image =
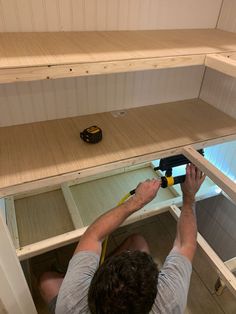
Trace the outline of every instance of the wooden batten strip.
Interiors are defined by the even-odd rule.
[[[164,57],[152,58],[110,61],[102,62],[95,62],[76,64],[59,65],[30,67],[20,68],[6,68],[0,69],[0,83],[11,83],[21,81],[28,81],[72,77],[96,75],[105,74],[118,73],[157,69],[172,68],[189,66],[200,65],[204,65],[205,55],[194,55],[182,56]]]
[[[209,259],[211,263],[216,269],[219,274],[221,279],[225,282],[227,286],[234,295],[236,296],[236,278],[231,272],[225,264],[219,257],[206,241],[201,235],[199,232],[197,235],[197,242],[198,244],[206,254]],[[173,218],[177,219],[180,217],[181,212],[179,208],[174,205],[170,207],[170,213],[175,217]]]
[[[85,231],[86,231],[87,227],[84,227],[79,229],[75,230],[56,236],[40,241],[36,243],[30,244],[21,248],[16,250],[17,255],[20,261],[36,256],[55,249],[75,242],[78,241]]]
[[[5,200],[6,212],[6,220],[10,234],[14,244],[15,248],[17,249],[20,247],[18,230],[16,218],[15,207],[14,202],[14,198],[12,195],[11,197],[7,197]]]
[[[194,164],[200,169],[211,179],[235,202],[236,202],[236,184],[225,175],[208,161],[192,147],[184,147],[182,151],[185,157],[186,157]]]
[[[66,204],[68,208],[72,221],[75,228],[76,229],[78,229],[84,227],[82,219],[79,213],[79,211],[75,202],[69,186],[65,183],[61,185],[62,192],[65,199]]]
[[[20,260],[24,260],[63,246],[78,241],[85,231],[86,231],[87,227],[82,227],[82,228],[75,230],[56,236],[31,244],[27,245],[16,250],[17,255]],[[149,217],[157,215],[162,213],[168,211],[171,205],[175,205],[180,206],[182,202],[182,196],[178,196],[161,202],[157,202],[151,205],[147,210],[143,211],[137,212],[129,217],[122,225],[123,226],[145,219]],[[197,195],[197,201],[205,197],[210,197],[216,195],[216,192],[214,188],[210,188],[206,191],[204,191],[204,195]]]
[[[205,64],[206,66],[230,76],[235,77],[236,77],[236,60],[233,59],[229,56],[220,55],[216,54],[212,54],[214,55],[207,55],[205,60]]]

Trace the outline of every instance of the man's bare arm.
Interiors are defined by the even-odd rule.
[[[197,231],[197,226],[195,212],[195,195],[199,189],[205,178],[201,171],[194,166],[193,164],[187,165],[186,172],[186,177],[185,181],[181,186],[183,194],[183,205],[181,210],[181,214],[177,224],[177,231],[176,238],[174,244],[173,250],[177,251],[188,258],[192,262],[196,249],[197,241],[196,243]]]
[[[100,255],[101,253],[101,245],[104,238],[110,234],[116,229],[124,222],[126,218],[136,211],[142,208],[146,204],[150,202],[155,196],[160,187],[160,181],[154,179],[152,180],[148,180],[142,183],[137,186],[135,194],[122,204],[112,209],[100,217],[89,227],[81,238],[76,248],[75,253],[86,250],[95,252]]]

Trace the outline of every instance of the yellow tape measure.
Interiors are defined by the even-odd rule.
[[[102,140],[102,131],[100,127],[93,125],[95,126],[91,126],[83,130],[84,131],[80,133],[81,140],[82,138],[85,142],[94,144],[97,143]]]

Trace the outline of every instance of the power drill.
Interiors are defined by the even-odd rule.
[[[158,167],[154,167],[154,171],[159,171],[157,170],[165,171],[165,176],[160,177],[161,181],[161,186],[162,188],[166,188],[173,185],[183,183],[185,179],[186,175],[182,175],[174,177],[172,175],[172,168],[190,163],[190,161],[183,155],[175,155],[177,156],[168,157],[160,159],[160,162]],[[204,156],[204,151],[205,150],[201,149],[197,151],[203,156]],[[135,194],[135,188],[128,193],[131,195]]]
[[[177,156],[173,156],[165,158],[160,159],[160,161],[159,166],[154,168],[155,171],[162,170],[160,171],[165,171],[165,176],[162,176],[161,178],[162,184],[161,182],[161,187],[164,188],[177,184],[184,182],[186,175],[182,175],[174,177],[172,175],[172,168],[190,163],[190,161],[183,155],[175,155]],[[197,151],[203,156],[204,156],[204,151],[205,150],[201,149]]]

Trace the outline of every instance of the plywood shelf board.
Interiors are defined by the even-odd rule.
[[[189,65],[204,64],[204,58],[206,54],[228,52],[236,52],[236,34],[215,29],[183,29],[181,30],[162,30],[140,31],[110,31],[88,32],[71,32],[17,33],[0,33],[0,82],[8,82],[22,80],[42,79],[80,75],[85,75],[131,71],[163,67],[187,66]],[[150,60],[153,58],[157,60]]]
[[[80,205],[80,213],[83,218],[85,225],[89,225],[99,216],[110,209],[116,206],[122,197],[135,188],[138,184],[138,183],[147,179],[157,178],[156,173],[149,167],[146,168],[132,171],[126,173],[120,174],[97,180],[90,182],[72,186],[71,189],[76,204]],[[155,199],[141,210],[139,214],[140,214],[149,208],[155,207],[154,204],[176,197],[169,189],[161,189]]]
[[[231,139],[236,137],[236,125],[235,120],[201,100],[190,100],[143,107],[127,110],[125,115],[116,119],[111,113],[106,113],[42,122],[1,128],[0,137],[1,152],[0,157],[1,172],[0,183],[0,195],[15,194],[25,185],[29,191],[31,185],[49,185],[72,180],[79,176],[83,171],[94,174],[99,167],[101,172],[118,168],[125,166],[142,162],[176,153],[181,153],[181,148],[187,145],[203,146],[221,142],[228,138]],[[80,131],[89,125],[98,124],[103,130],[104,136],[102,141],[95,145],[88,145],[79,138]],[[60,175],[64,181],[60,181]]]
[[[25,227],[21,229],[20,235],[24,239],[19,241],[25,244],[17,251],[18,257],[22,260],[64,245],[65,243],[71,243],[78,239],[78,233],[80,237],[86,229],[83,227],[74,230],[71,222],[69,228],[65,229],[65,219],[69,214],[69,210],[65,213],[66,209],[58,210],[57,207],[62,206],[61,201],[61,193],[55,191],[26,197],[15,202],[20,224]],[[97,217],[113,207],[117,205],[118,201],[130,190],[134,188],[139,182],[150,178],[157,177],[157,175],[150,166],[114,175],[111,171],[110,177],[101,178],[96,180],[71,186],[70,189],[72,198],[79,215],[85,226],[90,225]],[[169,187],[168,189],[160,189],[156,198],[142,209],[128,218],[122,225],[127,225],[167,211],[170,205],[181,205],[182,201],[182,196],[173,192]],[[214,195],[216,192],[213,185],[211,186],[205,182],[197,195],[197,199]],[[32,243],[32,233],[35,228],[35,235],[34,239],[38,242]],[[56,222],[51,222],[53,215],[56,217]],[[47,204],[47,210],[43,210],[46,202]],[[50,230],[49,227],[56,230]]]
[[[15,202],[16,217],[17,221],[19,236],[20,247],[33,243],[64,233],[74,230],[74,227],[70,216],[64,199],[61,190],[57,190],[55,191],[49,192],[36,195],[17,200]]]

